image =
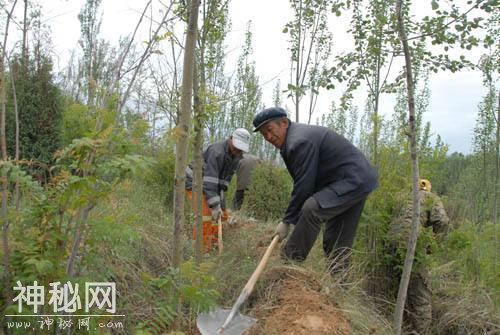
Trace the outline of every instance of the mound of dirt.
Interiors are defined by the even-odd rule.
[[[268,275],[264,279],[266,286],[272,288],[272,296],[260,293],[253,306],[252,312],[259,320],[256,325],[247,333],[251,335],[265,334],[318,335],[347,335],[352,333],[348,317],[336,306],[332,299],[322,292],[320,283],[312,274],[293,267],[276,267],[267,271]]]

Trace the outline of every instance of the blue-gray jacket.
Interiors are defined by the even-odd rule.
[[[329,208],[341,205],[363,194],[367,194],[372,191],[378,186],[377,173],[360,150],[342,136],[327,128],[323,127],[290,122],[285,141],[280,151],[288,170],[294,180],[294,185],[291,197],[283,222],[289,224],[296,224],[303,204],[312,195],[322,208]]]
[[[208,146],[203,155],[204,162],[203,167],[203,190],[210,208],[220,205],[225,208],[224,202],[221,198],[221,191],[227,191],[229,185],[232,177],[234,175],[239,162],[243,156],[232,156],[229,151],[229,139],[218,142],[214,143]],[[192,163],[190,163],[186,170],[186,189],[191,189],[192,187],[193,178]]]

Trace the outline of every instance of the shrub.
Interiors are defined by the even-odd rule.
[[[63,147],[71,144],[74,139],[91,136],[92,131],[95,127],[95,120],[89,115],[87,106],[77,103],[72,102],[68,103],[66,109],[63,114],[61,132],[62,139],[62,143]]]
[[[166,208],[172,208],[173,202],[175,167],[175,154],[173,145],[168,144],[162,147],[161,151],[157,152],[155,163],[153,164],[152,169],[147,170],[143,175],[144,181],[151,188],[160,190],[161,197],[164,201]]]
[[[497,264],[498,250],[498,242],[496,239],[496,231],[497,227],[492,223],[487,223],[479,225],[470,223],[464,223],[456,229],[451,232],[442,247],[439,254],[440,258],[443,262],[451,262],[452,269],[457,281],[464,283],[472,283],[479,288],[485,289],[494,295],[497,304],[499,301],[500,283],[498,280]]]
[[[245,193],[245,199],[243,205],[243,211],[256,218],[262,220],[278,219],[282,217],[286,210],[290,196],[292,187],[292,181],[287,171],[282,168],[277,168],[267,163],[263,163],[256,167],[252,176],[252,181],[249,188]]]
[[[498,309],[500,302],[500,283],[497,270],[498,244],[496,233],[497,226],[493,223],[477,224],[466,222],[450,233],[445,241],[440,245],[436,258],[440,265],[432,268],[432,283],[434,294],[433,301],[436,313],[435,332],[441,334],[492,334],[497,332],[500,320]]]

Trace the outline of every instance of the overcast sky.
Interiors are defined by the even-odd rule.
[[[288,36],[282,32],[284,25],[292,18],[288,0],[231,0],[230,13],[232,28],[227,40],[227,49],[228,54],[227,71],[234,71],[236,59],[244,42],[244,36],[248,21],[252,20],[253,45],[256,68],[263,91],[263,102],[268,106],[272,104],[272,92],[278,77],[281,81],[281,87],[285,88],[289,80],[289,63]],[[443,73],[432,75],[430,81],[431,98],[429,109],[424,117],[430,121],[433,134],[439,134],[450,147],[450,152],[457,151],[467,153],[471,150],[471,141],[478,105],[485,93],[480,73],[468,71],[455,74]],[[75,48],[80,34],[79,22],[77,16],[85,0],[43,0],[43,15],[47,23],[51,26],[54,45],[60,61],[59,65],[64,67],[71,49]],[[116,43],[119,37],[131,34],[147,0],[103,0],[101,6],[103,13],[101,37]],[[350,39],[346,32],[346,23],[339,19],[335,18],[334,34],[334,52],[350,46]],[[328,111],[330,103],[340,92],[323,92],[313,119]],[[388,115],[392,112],[394,98],[388,98],[381,103],[381,112]],[[292,101],[283,96],[284,105],[293,110]],[[355,102],[363,110],[364,98]]]

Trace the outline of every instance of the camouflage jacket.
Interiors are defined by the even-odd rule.
[[[431,228],[436,238],[441,238],[447,234],[449,226],[449,219],[441,200],[437,195],[425,190],[419,190],[420,212],[419,236],[421,233],[422,229]],[[410,198],[400,212],[391,223],[388,234],[388,240],[395,241],[406,243],[410,235],[413,210],[411,196]]]

